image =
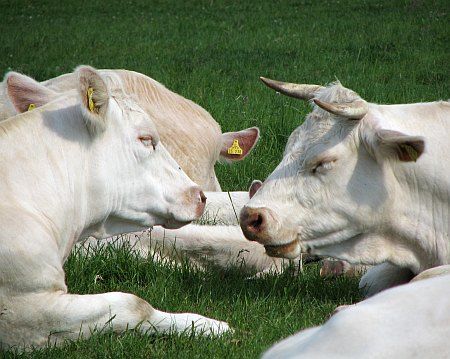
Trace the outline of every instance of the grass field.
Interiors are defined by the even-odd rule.
[[[218,165],[217,170],[223,190],[245,190],[253,178],[264,179],[279,161],[288,135],[302,120],[309,109],[305,103],[277,95],[262,85],[257,78],[261,75],[287,81],[325,84],[337,79],[369,101],[383,103],[415,102],[449,98],[450,20],[448,1],[358,1],[354,0],[324,1],[305,0],[275,1],[97,1],[1,1],[0,6],[0,68],[2,75],[11,68],[42,80],[72,71],[78,64],[88,64],[100,68],[125,68],[145,73],[207,109],[221,125],[224,132],[256,125],[262,130],[262,139],[253,154],[243,162],[232,166]],[[62,348],[51,348],[22,355],[26,357],[57,358],[125,357],[178,358],[255,358],[272,343],[305,327],[323,323],[336,305],[360,300],[356,279],[323,280],[319,277],[317,265],[308,267],[303,276],[297,277],[288,272],[278,277],[273,276],[249,281],[235,272],[223,273],[212,270],[205,274],[185,266],[172,268],[138,258],[128,247],[116,250],[105,248],[89,259],[73,254],[66,265],[68,286],[72,293],[96,293],[116,290],[136,293],[159,309],[170,311],[189,311],[228,321],[236,333],[214,340],[200,338],[168,336],[145,337],[131,332],[121,336],[103,332],[86,341],[70,343]],[[19,354],[0,352],[0,356],[12,357]],[[94,281],[98,274],[103,279]]]

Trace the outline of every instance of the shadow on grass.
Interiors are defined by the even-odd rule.
[[[304,301],[325,302],[354,302],[360,299],[357,288],[358,279],[344,277],[325,279],[319,276],[319,264],[306,265],[303,273],[296,275],[293,267],[289,267],[281,274],[268,274],[258,278],[247,278],[236,268],[225,271],[214,268],[207,268],[203,271],[193,267],[186,261],[177,262],[169,261],[164,263],[149,256],[143,259],[128,243],[124,242],[117,245],[100,246],[87,256],[79,252],[72,253],[67,262],[66,269],[68,285],[71,292],[88,293],[94,293],[111,290],[121,290],[125,291],[136,290],[136,294],[146,296],[146,291],[164,287],[165,296],[183,297],[183,301],[195,303],[201,298],[209,297],[212,301],[233,304],[237,298],[245,297],[246,300],[263,300],[267,298],[288,300],[297,299]]]

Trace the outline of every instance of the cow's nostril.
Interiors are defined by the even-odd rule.
[[[201,203],[206,203],[207,198],[204,193],[204,192],[200,190],[200,194],[199,192]]]
[[[263,216],[259,213],[255,213],[251,215],[249,219],[248,224],[249,229],[255,232],[259,232],[262,228],[264,221],[264,220]]]
[[[241,211],[240,218],[240,225],[244,235],[248,240],[253,241],[257,241],[264,244],[267,239],[269,234],[268,229],[269,229],[268,224],[270,223],[271,217],[269,214],[267,209],[263,207],[259,208],[252,208],[244,206]]]

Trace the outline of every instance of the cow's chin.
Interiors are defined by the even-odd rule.
[[[293,241],[285,244],[277,245],[264,245],[267,254],[272,257],[277,257],[281,258],[294,259],[300,256],[301,252],[301,248],[298,238]]]
[[[192,222],[190,221],[178,221],[174,219],[170,219],[163,224],[162,227],[166,229],[177,229],[182,227]]]

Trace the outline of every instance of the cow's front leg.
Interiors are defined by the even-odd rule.
[[[359,283],[359,287],[363,292],[366,297],[372,296],[386,289],[409,282],[414,276],[410,269],[406,268],[402,268],[387,262],[375,266],[369,269],[365,275],[361,279]]]
[[[227,323],[207,318],[196,314],[186,313],[175,314],[163,312],[155,309],[147,302],[131,294],[115,292],[92,295],[78,295],[59,293],[45,293],[33,294],[12,298],[2,302],[2,308],[0,320],[0,344],[7,348],[15,346],[19,347],[28,346],[42,347],[48,344],[60,344],[67,340],[75,340],[81,337],[87,338],[95,331],[109,330],[118,333],[135,328],[144,334],[161,333],[193,333],[203,335],[220,335],[229,330]]]

